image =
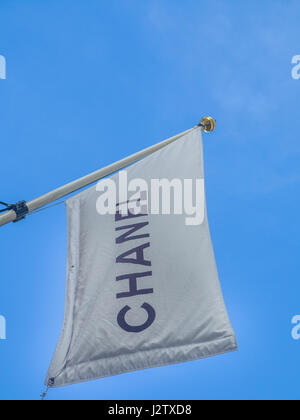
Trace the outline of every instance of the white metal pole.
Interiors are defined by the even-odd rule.
[[[177,140],[181,137],[189,133],[199,126],[196,126],[179,134],[154,145],[105,167],[77,180],[65,185],[46,194],[30,201],[26,203],[30,213],[43,207],[74,192],[95,182],[149,155],[157,151],[171,143]],[[0,227],[16,220],[16,214],[14,210],[10,210],[0,215]]]

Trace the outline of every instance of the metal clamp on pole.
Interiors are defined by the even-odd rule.
[[[14,210],[17,216],[13,223],[15,223],[21,220],[25,219],[26,215],[30,212],[29,211],[26,201],[22,200],[13,205],[12,206],[12,210]]]
[[[29,209],[27,205],[26,201],[23,200],[18,202],[15,204],[7,204],[3,202],[0,202],[0,204],[4,205],[6,208],[0,210],[0,213],[12,210],[14,211],[16,215],[16,219],[12,221],[15,223],[21,220],[25,219],[26,215],[29,213]]]

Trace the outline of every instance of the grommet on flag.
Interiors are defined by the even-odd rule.
[[[48,392],[51,386],[52,387],[54,384],[54,380],[55,382],[54,378],[50,378],[47,385],[46,390],[45,389],[44,393],[41,394],[41,400],[44,401],[46,399]]]

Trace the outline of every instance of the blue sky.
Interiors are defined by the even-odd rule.
[[[7,60],[7,80],[0,80],[1,150],[0,183],[0,201],[15,202],[21,199],[29,200],[156,142],[191,127],[208,113],[218,120],[214,134],[204,136],[207,201],[211,230],[222,286],[231,320],[238,338],[239,352],[214,358],[128,374],[50,391],[50,399],[299,399],[299,366],[300,342],[291,339],[291,318],[300,312],[299,219],[300,155],[299,80],[291,79],[292,57],[300,53],[299,38],[300,3],[296,0],[235,1],[165,0],[154,1],[122,0],[99,1],[67,0],[38,1],[2,0],[0,6],[0,52]],[[0,399],[36,399],[44,389],[43,382],[61,329],[64,306],[66,254],[66,221],[64,205],[30,216],[26,221],[1,228],[0,282],[0,314],[7,319],[7,341],[0,341]]]

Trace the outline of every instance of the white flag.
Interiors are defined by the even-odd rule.
[[[77,195],[67,201],[68,233],[68,255],[66,304],[62,333],[47,375],[46,386],[57,387],[137,370],[199,359],[236,350],[236,339],[228,318],[219,282],[207,219],[204,189],[203,155],[201,129],[197,128],[187,135],[122,171]],[[105,207],[112,214],[104,214]]]

